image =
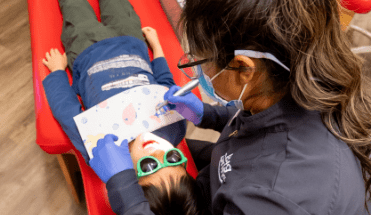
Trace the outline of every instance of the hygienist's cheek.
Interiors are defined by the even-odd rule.
[[[221,69],[217,67],[215,63],[213,62],[208,62],[201,65],[202,70],[210,77],[210,78],[217,74],[217,73],[222,70]]]
[[[214,70],[213,72],[213,69],[209,64],[205,63],[206,64],[201,64],[201,68],[203,73],[204,73],[211,78],[212,77],[216,74]]]
[[[219,96],[228,101],[230,100],[237,99],[239,95],[239,94],[233,92],[238,92],[238,91],[235,86],[228,81],[230,80],[228,76],[221,76],[224,74],[220,74],[221,77],[217,77],[213,82],[213,84],[215,91],[217,94]]]

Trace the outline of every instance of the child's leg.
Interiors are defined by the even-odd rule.
[[[144,41],[145,41],[143,34],[141,30],[141,24],[139,16],[137,15],[132,6],[128,0],[99,0],[100,7],[101,11],[101,20],[104,25],[111,29],[112,29],[120,35],[126,35],[133,36]]]
[[[80,53],[91,45],[101,40],[112,37],[119,36],[116,32],[106,27],[98,21],[94,12],[91,6],[87,0],[59,0],[59,3],[63,17],[63,26],[61,38],[63,44],[66,52],[68,61],[68,65],[72,71],[73,62]]]

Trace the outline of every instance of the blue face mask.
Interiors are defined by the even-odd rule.
[[[246,83],[240,95],[238,100],[235,100],[227,101],[216,94],[212,84],[212,80],[214,79],[226,69],[223,69],[211,79],[210,78],[210,77],[203,73],[199,79],[199,83],[202,88],[207,96],[224,106],[233,106],[241,110],[244,110],[243,102],[242,102],[241,98],[247,86],[247,84]],[[199,71],[201,71],[201,68],[199,64]]]
[[[224,69],[226,68],[223,69],[213,77],[210,80],[210,77],[203,73],[200,65],[198,65],[198,70],[201,74],[199,78],[199,83],[200,85],[203,89],[206,95],[210,97],[210,98],[224,106],[234,106],[240,110],[244,110],[243,102],[242,102],[241,98],[247,86],[247,84],[245,84],[243,89],[238,99],[237,100],[227,101],[216,94],[212,84],[212,80],[213,80],[219,75],[226,70]],[[259,58],[264,58],[269,59],[275,62],[280,65],[287,70],[290,71],[288,67],[287,67],[276,58],[276,57],[269,53],[266,53],[249,50],[235,50],[235,56],[239,55],[243,55],[248,57]]]

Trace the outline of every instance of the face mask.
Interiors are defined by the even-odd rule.
[[[216,94],[212,84],[212,80],[214,80],[218,75],[222,73],[225,69],[223,69],[218,73],[211,79],[207,75],[202,72],[200,77],[199,80],[200,85],[208,96],[215,101],[219,103],[224,106],[234,106],[238,108],[240,110],[244,110],[243,103],[241,99],[242,96],[247,86],[247,84],[246,83],[242,91],[238,100],[227,101]],[[261,52],[249,50],[235,50],[235,56],[239,55],[243,55],[248,57],[269,59],[275,62],[287,70],[289,71],[291,70],[282,63],[273,55],[269,53],[265,52]],[[201,67],[202,66],[198,65],[198,71],[202,71]]]
[[[218,75],[222,73],[225,69],[223,69],[218,73],[211,79],[210,78],[210,77],[203,73],[199,79],[199,83],[200,85],[203,89],[206,95],[215,101],[219,103],[224,106],[233,106],[241,110],[244,110],[243,102],[242,102],[241,98],[247,86],[247,84],[246,83],[240,95],[238,100],[227,101],[216,94],[212,84],[212,80],[214,80]],[[201,68],[199,64],[199,71],[201,71]]]

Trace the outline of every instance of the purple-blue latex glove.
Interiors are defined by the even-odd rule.
[[[192,122],[196,125],[197,125],[201,122],[203,115],[204,112],[203,105],[202,101],[196,96],[192,93],[190,92],[185,95],[181,96],[173,96],[175,92],[176,92],[181,88],[178,86],[174,85],[166,92],[164,96],[164,100],[169,100],[167,101],[171,104],[169,106],[170,108],[175,110],[180,114],[187,120]]]
[[[94,147],[92,151],[93,157],[89,162],[90,165],[95,172],[105,184],[111,177],[120,172],[129,169],[134,169],[131,157],[129,152],[128,143],[125,139],[121,144],[122,145],[118,146],[113,142],[118,140],[118,137],[112,134],[107,134],[103,139],[99,139],[96,147]]]

